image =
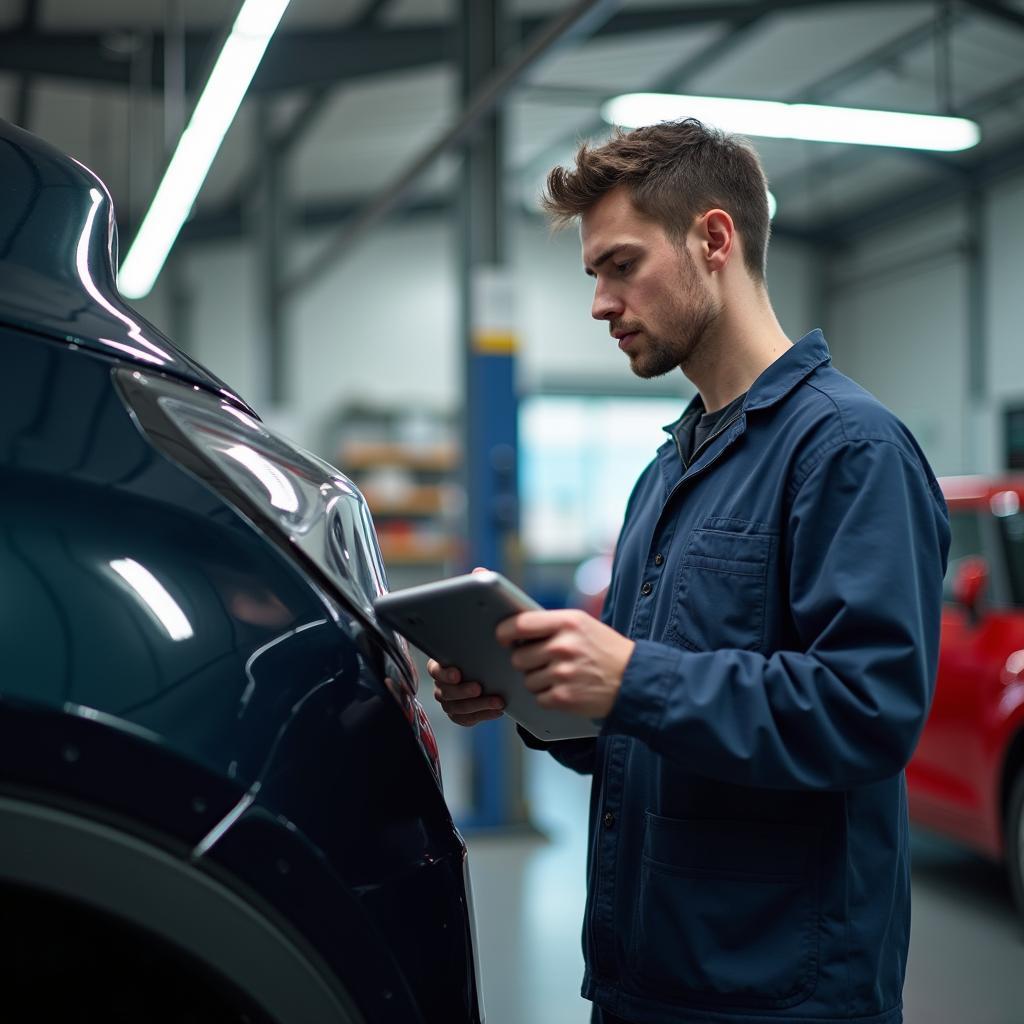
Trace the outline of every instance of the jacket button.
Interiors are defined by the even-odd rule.
[[[644,582],[641,588],[641,595],[646,596],[652,592],[653,588],[652,584],[649,582]]]
[[[603,817],[603,823],[605,827],[610,828],[615,824],[615,815],[611,812],[606,812]]]
[[[657,553],[654,559],[655,566],[661,566],[664,561],[664,557],[661,553]]]

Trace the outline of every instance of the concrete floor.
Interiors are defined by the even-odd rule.
[[[546,755],[524,752],[527,795],[534,820],[549,838],[468,836],[488,1024],[588,1024],[590,1005],[578,995],[582,969],[579,937],[583,913],[585,841],[589,781],[562,768]],[[934,838],[913,835],[913,926],[905,999],[905,1024],[1024,1024],[1024,923],[1017,921],[1003,870]],[[464,801],[465,758],[462,731],[432,714],[441,747],[449,802],[457,810]]]

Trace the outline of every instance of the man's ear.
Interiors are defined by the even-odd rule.
[[[713,273],[723,270],[729,261],[736,241],[736,229],[732,218],[725,210],[713,208],[701,216],[697,221],[698,236],[707,269]]]

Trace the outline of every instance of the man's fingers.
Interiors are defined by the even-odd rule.
[[[454,684],[461,682],[461,674],[458,668],[450,666],[443,666],[433,659],[429,659],[427,663],[427,668],[428,672],[433,679],[440,683],[445,683]]]
[[[536,694],[537,703],[542,707],[549,710],[562,709],[568,709],[572,703],[572,688],[563,684],[549,686]]]
[[[533,642],[516,647],[511,654],[510,661],[513,667],[520,671],[525,673],[534,671],[543,667],[551,661],[551,655],[544,643],[540,642]]]
[[[495,710],[485,710],[466,715],[459,714],[459,715],[452,714],[448,715],[452,722],[458,725],[466,727],[472,726],[484,721],[494,720],[502,717],[503,713],[501,710]]]
[[[448,700],[438,697],[439,703],[446,714],[453,719],[471,716],[484,711],[502,712],[506,703],[500,696],[483,694],[477,697],[462,699]]]
[[[441,701],[442,709],[450,716],[462,716],[474,714],[480,711],[501,711],[505,705],[502,699],[495,696],[485,695],[480,697],[463,700],[451,701]]]
[[[567,613],[563,611],[529,611],[510,616],[499,623],[496,629],[496,636],[500,643],[508,645],[523,641],[535,641],[552,635],[567,624]]]
[[[558,684],[558,680],[554,678],[551,671],[545,666],[535,671],[524,674],[524,684],[527,689],[536,696],[538,696]]]
[[[472,681],[453,684],[437,681],[435,688],[437,699],[443,702],[451,702],[480,696],[483,691],[480,684]]]

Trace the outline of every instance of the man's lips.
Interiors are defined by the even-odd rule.
[[[625,350],[633,342],[640,332],[638,329],[633,331],[616,331],[612,332],[612,336],[618,341],[618,345],[621,350]]]

